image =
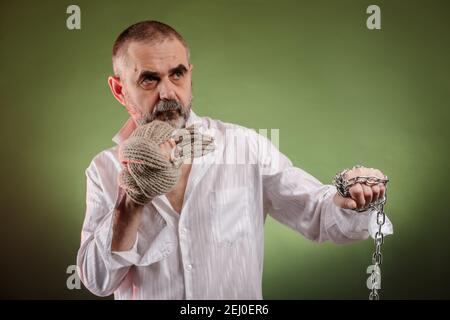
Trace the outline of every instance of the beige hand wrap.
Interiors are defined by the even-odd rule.
[[[155,120],[147,124],[137,127],[131,135],[119,148],[119,159],[123,165],[123,169],[119,176],[119,184],[133,201],[139,204],[143,205],[147,203],[156,196],[164,194],[170,191],[177,184],[180,174],[180,167],[184,160],[189,158],[202,156],[214,150],[215,146],[211,136],[201,134],[194,125],[183,129],[175,129],[167,123],[157,120]],[[159,146],[171,138],[173,138],[177,144],[172,153],[170,161],[162,152]]]

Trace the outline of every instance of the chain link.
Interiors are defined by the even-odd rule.
[[[381,184],[385,185],[385,192],[384,197],[356,211],[364,211],[370,209],[376,210],[377,214],[376,221],[378,229],[374,236],[375,250],[372,256],[372,266],[370,278],[371,284],[369,299],[372,300],[379,300],[380,298],[379,292],[381,277],[381,268],[383,257],[381,251],[381,247],[384,242],[384,235],[382,231],[382,228],[386,220],[386,216],[384,211],[384,207],[387,201],[387,183],[389,180],[387,177],[383,178],[368,176],[358,176],[350,179],[346,179],[346,173],[351,169],[346,169],[335,175],[332,183],[336,186],[337,190],[342,197],[350,197],[349,189],[354,185],[359,183],[371,186]],[[359,165],[352,168],[353,169],[362,167]]]

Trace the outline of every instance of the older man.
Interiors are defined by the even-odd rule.
[[[367,238],[374,226],[374,211],[369,207],[384,197],[385,187],[383,183],[355,183],[346,195],[338,193],[335,186],[323,184],[306,172],[296,167],[266,139],[252,130],[197,115],[191,109],[193,67],[190,63],[188,47],[182,36],[169,26],[156,21],[144,21],[131,26],[120,34],[113,47],[114,76],[109,77],[108,82],[114,96],[128,111],[130,118],[114,139],[118,145],[98,154],[87,169],[87,209],[77,261],[79,274],[86,287],[96,295],[105,296],[114,293],[116,299],[262,299],[261,285],[263,264],[263,228],[267,213],[280,222],[294,229],[310,240],[321,242],[327,240],[342,244]],[[180,165],[178,179],[168,192],[151,196],[143,190],[144,200],[137,202],[120,175],[130,168],[120,158],[120,147],[127,142],[138,127],[152,124],[156,120],[168,123],[175,131],[195,125],[201,134],[211,134],[214,139],[214,151]],[[365,175],[383,180],[384,176],[378,169],[355,167],[345,173],[345,180]],[[158,142],[159,150],[169,161],[178,142],[170,137]],[[245,144],[245,161],[228,161],[243,151],[234,145],[236,136]],[[387,219],[383,231],[390,234],[392,226]],[[137,174],[131,176],[138,180],[143,178]],[[153,179],[159,179],[156,170]],[[239,132],[230,136],[229,131]]]

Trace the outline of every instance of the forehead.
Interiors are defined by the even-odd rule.
[[[188,65],[187,55],[187,51],[181,42],[176,39],[166,39],[161,42],[145,43],[147,42],[132,42],[128,45],[127,52],[127,67],[131,69],[134,72],[138,72],[144,70],[148,70],[160,73],[164,73],[180,64]]]

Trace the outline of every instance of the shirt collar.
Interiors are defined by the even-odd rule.
[[[115,135],[111,140],[117,144],[120,144],[129,137],[136,127],[136,124],[132,118],[130,117],[125,123],[122,127]],[[193,124],[201,124],[201,118],[195,114],[193,110],[191,109],[189,117],[186,123],[186,126],[189,126]]]

